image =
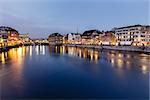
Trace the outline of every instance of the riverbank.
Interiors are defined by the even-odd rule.
[[[128,46],[103,46],[89,45],[77,45],[69,44],[65,44],[65,46],[79,47],[84,48],[90,48],[104,50],[104,49],[108,50],[112,50],[125,51],[138,52],[146,53],[150,54],[150,47],[142,47]]]
[[[17,44],[19,45],[10,46],[0,47],[0,52],[4,52],[8,51],[8,50],[13,48],[17,48],[21,46],[28,46],[32,44],[27,44],[21,45],[23,44]]]
[[[80,45],[68,44],[64,44],[64,46],[76,47],[85,48],[89,48],[103,50],[113,50],[122,51],[137,52],[146,53],[150,54],[150,47],[142,47],[128,46],[104,46],[90,45]],[[0,52],[4,52],[7,51],[12,48],[16,48],[24,45],[16,45],[14,46],[9,46],[1,48],[0,46]],[[28,46],[32,44],[27,44],[23,46]],[[49,45],[47,44],[39,44],[42,45]]]

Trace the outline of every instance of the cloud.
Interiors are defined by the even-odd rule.
[[[12,14],[8,12],[0,11],[0,21],[1,21],[0,25],[5,26],[9,26],[14,28],[20,32],[21,34],[24,33],[22,34],[26,33],[30,33],[31,38],[47,38],[49,34],[54,33],[52,32],[67,33],[70,32],[66,29],[61,28],[57,27],[53,27],[49,25],[43,24],[41,24],[37,22],[32,21],[29,19],[24,18],[20,16]]]

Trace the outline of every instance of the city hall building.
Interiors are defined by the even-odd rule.
[[[114,28],[115,34],[117,38],[119,46],[120,45],[127,45],[142,46],[147,46],[149,45],[150,47],[150,26],[140,25],[133,25],[131,26],[122,27],[118,28]]]

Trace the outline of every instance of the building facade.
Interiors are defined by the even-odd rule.
[[[19,34],[19,38],[23,43],[28,42],[30,42],[29,34],[28,33],[26,34]]]
[[[19,35],[18,31],[10,27],[0,26],[0,41],[2,42],[1,45],[12,45],[17,44],[17,43],[19,39]]]
[[[87,44],[90,45],[88,44],[92,45],[90,44],[97,45],[99,42],[99,35],[102,34],[103,34],[103,33],[97,30],[87,30],[89,31],[85,31],[82,35],[82,39],[81,44]]]
[[[81,34],[77,33],[69,33],[68,36],[68,43],[71,44],[81,44]]]
[[[131,45],[140,46],[144,45],[145,46],[150,45],[150,26],[140,25],[133,25],[131,26],[122,27],[118,28],[115,28],[115,34],[117,38],[119,46],[120,45]]]
[[[103,32],[103,34],[100,34],[99,39],[100,40],[99,44],[102,45],[116,45],[117,41],[117,39],[113,31],[106,31],[108,32]]]
[[[48,39],[43,39],[45,38],[41,39],[34,39],[32,40],[35,45],[45,44],[49,44],[49,43]]]
[[[62,45],[63,43],[63,36],[61,34],[57,33],[52,33],[54,34],[49,35],[48,40],[50,45]]]
[[[68,39],[68,34],[64,34],[63,37],[63,44],[69,44]]]

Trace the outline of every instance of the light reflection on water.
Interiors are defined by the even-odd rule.
[[[132,53],[128,52],[129,53],[124,53],[111,51],[107,53],[107,57],[108,61],[111,61],[109,62],[113,65],[112,66],[120,68],[124,68],[126,67],[128,69],[132,68],[130,67],[135,67],[140,68],[140,69],[143,73],[144,74],[149,72],[150,62],[149,64],[150,59],[150,55],[144,54],[133,53],[132,51]]]
[[[47,80],[52,78],[53,79],[52,77],[45,79],[46,75],[47,76],[45,72],[43,74],[42,72],[45,68],[51,72],[46,73],[49,75],[57,70],[60,70],[60,73],[63,68],[60,66],[68,66],[69,71],[64,72],[69,74],[70,76],[73,71],[73,74],[79,74],[79,72],[75,72],[69,68],[72,66],[80,68],[89,74],[85,75],[86,76],[91,78],[90,70],[94,71],[91,73],[96,73],[96,74],[98,78],[96,81],[94,76],[94,79],[88,80],[85,78],[85,80],[79,80],[83,82],[87,80],[87,82],[92,81],[101,82],[103,81],[99,79],[102,79],[108,82],[107,84],[111,84],[109,82],[115,83],[114,81],[110,81],[116,79],[119,85],[123,86],[128,89],[128,86],[124,86],[129,82],[124,81],[127,80],[134,81],[133,79],[137,77],[137,78],[136,82],[142,80],[138,80],[138,77],[147,79],[143,76],[147,76],[149,72],[150,62],[149,64],[150,59],[150,55],[130,52],[108,51],[110,50],[102,51],[91,49],[74,47],[56,46],[55,47],[51,46],[42,46],[38,45],[40,46],[27,46],[16,48],[11,49],[7,52],[4,52],[0,53],[0,78],[4,78],[2,82],[3,87],[4,86],[4,94],[8,95],[11,92],[13,96],[24,96],[25,92],[27,88],[26,84],[33,80],[35,80],[40,83],[42,79],[42,82],[47,82]],[[75,80],[71,80],[71,82],[72,82],[83,76],[76,76]],[[10,88],[13,88],[12,87],[16,89],[16,90],[15,94]],[[28,87],[32,87],[37,84],[32,85],[32,81],[31,83]],[[109,73],[113,75],[112,77],[108,77]],[[146,83],[142,81],[138,83],[144,83],[143,88]],[[102,91],[103,90],[99,89],[95,91],[102,92]],[[64,78],[65,79],[63,76],[65,74],[62,74],[60,79]],[[91,85],[100,86],[96,83],[95,83]],[[50,81],[49,85],[52,82],[56,81],[58,79],[53,81],[49,80]],[[5,87],[10,89],[8,93],[7,88],[6,90],[5,91]],[[131,77],[125,76],[126,75],[131,75]],[[51,86],[47,85],[45,86],[49,87],[52,88]],[[40,74],[38,75],[40,76],[36,76],[36,73]],[[105,93],[102,95],[110,95]],[[134,75],[140,75],[135,77],[134,76]],[[66,63],[60,63],[61,61]],[[28,80],[26,79],[28,76],[29,78]],[[129,77],[126,80],[125,77]],[[130,85],[133,86],[132,82]],[[47,65],[48,66],[43,66],[43,65]],[[91,69],[88,67],[92,67]],[[117,77],[116,74],[113,73],[117,73]],[[69,85],[72,86],[71,83]],[[43,87],[39,87],[40,89]],[[32,91],[31,94],[29,95],[32,95]],[[31,77],[32,80],[30,80]],[[7,82],[7,84],[4,83]],[[39,78],[40,80],[37,79]],[[129,79],[131,78],[132,80]],[[47,83],[42,83],[45,84]],[[81,88],[84,86],[80,87]],[[61,88],[63,87],[58,87]],[[45,94],[40,94],[43,95]],[[56,77],[57,78],[57,74]]]
[[[60,54],[67,54],[74,57],[78,57],[90,60],[91,61],[95,61],[93,62],[97,63],[97,61],[101,59],[102,54],[104,54],[106,60],[110,63],[111,63],[112,67],[121,68],[127,67],[125,68],[129,69],[134,66],[135,64],[137,68],[140,68],[141,72],[144,74],[149,72],[150,62],[149,64],[150,60],[150,55],[144,54],[135,53],[127,52],[126,53],[115,51],[107,51],[101,52],[97,50],[90,49],[84,48],[70,47],[66,47],[63,46],[59,47],[55,47],[55,50],[51,49],[50,48],[50,52],[52,52]]]
[[[98,51],[96,50],[84,48],[85,49],[82,48],[68,47],[63,46],[59,47],[56,46],[55,49],[51,49],[54,47],[51,47],[50,52],[54,52],[53,53],[64,55],[62,54],[68,54],[70,56],[74,57],[78,57],[88,59],[91,61],[94,61],[96,63],[99,59],[100,55]]]
[[[111,63],[112,67],[123,68],[123,67],[127,67],[129,70],[131,66],[132,68],[132,64],[137,63],[137,67],[140,67],[141,71],[145,74],[145,73],[149,72],[149,68],[150,66],[149,61],[150,59],[150,55],[142,54],[123,53],[116,51],[118,52],[112,51],[106,51],[108,52],[104,52],[105,60],[106,58],[108,62]],[[0,61],[2,65],[7,63],[7,60],[11,60],[13,62],[17,62],[18,65],[22,65],[25,55],[27,55],[29,51],[29,55],[31,59],[32,57],[32,53],[35,51],[32,49],[35,49],[36,54],[39,55],[45,55],[46,53],[46,47],[44,46],[38,45],[34,47],[30,46],[28,47],[24,47],[14,48],[12,49],[7,52],[2,52],[0,55]],[[102,53],[97,50],[90,49],[84,48],[69,47],[61,46],[57,46],[53,47],[50,47],[49,51],[54,53],[63,55],[64,54],[68,54],[70,56],[74,57],[78,57],[82,58],[87,59],[96,63],[97,63],[97,61],[101,59]],[[137,60],[139,62],[134,62]]]
[[[43,45],[37,45],[35,48],[36,54],[39,55],[45,55],[45,46]]]

